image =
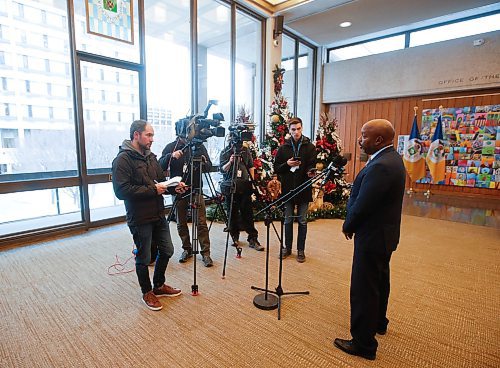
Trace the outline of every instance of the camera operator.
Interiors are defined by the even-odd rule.
[[[195,164],[193,172],[194,180],[191,179],[191,169],[189,165],[192,161],[192,157],[201,157],[202,161],[202,172],[209,172],[212,165],[206,148],[202,143],[198,143],[193,147],[189,147],[186,139],[179,134],[175,141],[171,142],[163,149],[161,158],[159,160],[162,170],[170,170],[170,177],[180,176],[183,177],[183,181],[193,189],[199,189],[198,199],[193,196],[193,201],[200,204],[197,212],[198,216],[197,236],[201,247],[201,256],[205,267],[211,267],[213,262],[210,256],[210,244],[209,233],[206,220],[206,212],[205,203],[202,192],[202,180],[200,183],[200,176],[199,169]],[[189,194],[176,197],[175,212],[177,226],[177,230],[182,242],[183,251],[179,259],[179,263],[185,263],[192,257],[193,252],[188,225],[188,211],[190,198]]]
[[[231,236],[236,245],[239,240],[240,231],[246,231],[248,234],[248,245],[258,251],[263,251],[264,247],[258,242],[258,232],[254,226],[252,202],[252,181],[254,173],[253,161],[251,153],[247,147],[243,146],[241,138],[241,132],[237,129],[232,131],[229,137],[229,145],[220,153],[220,170],[223,174],[223,181],[221,184],[221,190],[225,197],[225,200],[228,211],[231,209],[231,213],[229,217],[231,221],[228,227]],[[233,197],[233,201],[231,204],[231,187],[234,191]]]
[[[310,177],[314,176],[314,170],[316,162],[316,152],[315,147],[311,142],[309,138],[302,135],[302,122],[300,118],[291,118],[288,122],[290,138],[278,149],[275,159],[274,166],[274,172],[278,174],[282,185],[283,195],[285,195],[307,181]],[[284,206],[285,212],[285,222],[284,220],[285,234],[284,238],[285,248],[281,249],[283,259],[291,254],[293,237],[293,216],[295,207],[297,207],[298,226],[297,247],[297,261],[301,263],[305,261],[305,245],[307,230],[307,224],[306,215],[308,207],[308,203],[312,201],[312,188],[308,187],[290,201],[286,202]]]

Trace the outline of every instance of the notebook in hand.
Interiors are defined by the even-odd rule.
[[[165,187],[174,187],[178,185],[182,180],[182,177],[180,176],[176,176],[164,181],[157,184],[159,184]]]

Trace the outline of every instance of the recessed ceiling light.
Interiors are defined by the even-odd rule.
[[[342,22],[339,26],[343,28],[345,28],[351,26],[352,24],[351,22],[345,21],[347,22]]]

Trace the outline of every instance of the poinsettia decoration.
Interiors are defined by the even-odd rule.
[[[317,155],[318,169],[326,168],[332,162],[339,162],[339,156],[341,156],[342,149],[341,140],[337,133],[338,124],[337,120],[323,111],[320,116],[320,120],[315,142]],[[350,185],[344,180],[344,167],[336,167],[330,176],[330,179],[325,184],[323,189],[325,194],[325,200],[329,202],[336,203],[339,201],[345,201],[348,197],[350,193]]]

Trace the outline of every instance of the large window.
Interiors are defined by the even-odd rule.
[[[0,49],[9,50],[10,56],[6,61],[6,68],[0,68],[0,78],[5,82],[0,93],[4,107],[0,117],[2,148],[8,149],[0,153],[0,163],[7,169],[1,174],[13,174],[59,172],[59,176],[69,176],[68,170],[76,170],[77,166],[76,143],[73,113],[68,117],[68,109],[73,108],[72,91],[72,80],[64,71],[64,65],[70,61],[69,51],[64,48],[64,42],[69,40],[68,32],[60,29],[60,24],[46,24],[43,36],[38,25],[41,21],[43,11],[52,17],[59,17],[66,13],[66,2],[62,0],[55,0],[50,8],[41,3],[27,2],[23,6],[25,19],[12,21],[18,8],[6,8],[7,13],[0,13],[0,23],[11,24],[8,36],[16,38],[22,33],[30,41],[21,48],[11,47],[10,43],[0,43]],[[46,93],[47,84],[52,84],[57,93],[49,97]],[[50,41],[51,50],[44,49],[45,39]],[[48,72],[45,67],[48,62],[53,66]],[[9,180],[16,179],[9,175]],[[4,180],[0,174],[0,182]]]
[[[155,130],[155,140],[152,146],[152,151],[156,153],[159,157],[165,145],[175,139],[175,122],[191,113],[191,74],[190,41],[190,25],[189,20],[190,14],[189,1],[169,0],[160,0],[156,1],[147,1],[145,5],[146,33],[147,108],[147,119],[153,126]]]
[[[356,58],[371,55],[402,49],[406,47],[413,47],[469,36],[500,30],[500,13],[498,13],[462,20],[457,20],[451,23],[434,25],[426,28],[409,30],[402,34],[386,36],[382,38],[369,40],[354,44],[328,49],[328,62],[332,62]]]
[[[314,49],[303,44],[299,44],[297,86],[297,116],[301,118],[304,124],[304,134],[309,137],[311,137],[311,130],[313,126],[313,118],[314,104],[313,93],[314,83],[313,85],[314,77]]]
[[[250,116],[255,125],[255,135],[259,136],[260,133],[262,104],[261,93],[262,87],[261,80],[262,69],[261,54],[261,39],[262,35],[261,28],[261,23],[243,13],[237,13],[236,18],[236,58],[235,81],[235,98],[236,114],[243,111]]]
[[[80,67],[88,69],[88,78],[82,78],[82,89],[90,91],[84,100],[82,106],[84,111],[88,111],[88,118],[84,118],[87,170],[110,168],[112,161],[118,152],[118,148],[125,139],[129,139],[129,129],[131,122],[139,118],[139,100],[131,96],[139,96],[138,73],[133,71],[87,62],[82,62]],[[115,77],[117,73],[123,76],[121,83],[116,83]],[[119,102],[116,98],[118,92],[125,97]]]
[[[227,128],[231,121],[231,61],[230,57],[231,23],[231,11],[229,7],[213,0],[198,0],[198,76],[199,80],[198,87],[198,111],[202,111],[210,100],[218,100],[218,105],[211,108],[209,113],[222,112],[226,120],[223,125]],[[206,146],[214,164],[218,164],[220,152],[224,145],[224,139],[213,137],[207,140]]]
[[[299,117],[303,122],[303,131],[306,136],[312,138],[314,128],[315,124],[314,120],[315,102],[314,94],[315,88],[315,75],[316,49],[292,35],[284,34],[282,40],[282,60],[281,67],[285,69],[284,80],[282,92],[288,102],[289,110],[293,115]]]
[[[289,111],[293,113],[294,111],[295,80],[295,39],[291,38],[285,34],[282,37],[282,66],[285,70],[283,87],[282,92],[283,96],[288,100]]]
[[[488,16],[472,19],[465,21],[430,28],[410,33],[410,47],[418,46],[463,37],[500,30],[500,14],[496,14]]]
[[[73,95],[73,82],[68,69],[71,61],[69,49],[65,45],[69,44],[69,32],[61,26],[61,20],[67,16],[67,2],[63,0],[53,0],[49,2],[20,1],[3,3],[0,13],[0,23],[2,27],[0,49],[0,77],[2,81],[0,115],[0,237],[9,234],[82,221],[80,189],[77,185],[78,166]]]
[[[329,61],[338,61],[350,59],[387,52],[402,49],[405,47],[405,34],[394,36],[350,46],[334,49],[329,51]]]
[[[258,126],[262,123],[262,35],[263,19],[253,15],[242,6],[225,1],[207,0],[164,0],[132,1],[133,42],[124,42],[108,37],[89,33],[86,14],[86,0],[14,1],[0,2],[0,35],[0,223],[0,244],[8,234],[26,233],[49,227],[94,225],[124,215],[124,205],[114,195],[110,181],[111,165],[123,140],[129,138],[129,126],[134,119],[147,119],[155,128],[155,141],[151,149],[159,156],[164,146],[175,138],[175,122],[182,118],[203,112],[209,100],[219,100],[208,113],[222,112],[227,120],[223,123],[226,129],[240,106],[245,106]],[[224,145],[224,138],[209,138],[206,144],[214,164],[218,164],[219,154]],[[197,19],[191,19],[191,3],[197,3]],[[98,12],[90,15],[99,25]],[[139,19],[144,19],[144,28],[139,27]],[[68,10],[66,4],[74,4],[74,9]],[[101,7],[101,2],[93,2],[92,6]],[[112,27],[112,34],[123,31]],[[165,196],[166,204],[170,204],[170,196]],[[70,42],[73,34],[76,42]]]
[[[2,203],[2,210],[0,210],[0,237],[4,235],[30,230],[36,228],[41,228],[81,221],[80,204],[80,193],[78,187],[66,187],[51,189],[30,191],[4,194],[0,194],[0,203]]]

